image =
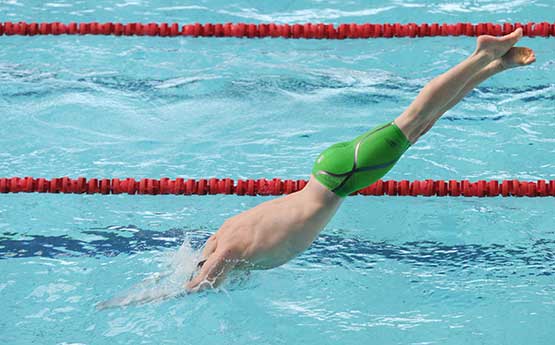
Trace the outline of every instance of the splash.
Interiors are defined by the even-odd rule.
[[[186,292],[184,286],[195,271],[197,263],[200,259],[200,252],[192,249],[189,239],[185,239],[183,243],[177,251],[167,257],[168,269],[163,272],[159,272],[155,273],[150,276],[121,294],[110,299],[99,303],[95,307],[99,310],[136,305],[140,305],[153,302],[158,302],[184,295]]]

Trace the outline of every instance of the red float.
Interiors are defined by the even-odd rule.
[[[555,37],[555,23],[542,22],[538,23],[531,22],[523,24],[519,23],[481,23],[473,24],[469,23],[415,24],[388,23],[380,24],[367,23],[359,24],[354,23],[337,25],[320,23],[300,23],[291,25],[287,24],[265,23],[260,24],[246,23],[197,23],[183,25],[180,30],[179,24],[157,23],[100,23],[96,22],[86,23],[71,23],[67,24],[56,22],[39,24],[22,22],[14,23],[7,21],[0,24],[0,35],[21,35],[25,36],[42,35],[86,34],[122,36],[149,36],[172,37],[180,36],[201,37],[227,37],[250,38],[279,37],[297,39],[363,39],[383,37],[389,38],[398,37],[457,36],[476,36],[486,34],[498,36],[512,32],[516,28],[522,27],[524,36],[533,37]]]

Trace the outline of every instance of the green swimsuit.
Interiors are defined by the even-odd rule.
[[[321,153],[314,165],[312,173],[317,180],[337,195],[343,197],[372,184],[385,175],[394,165],[410,146],[410,142],[396,125],[392,122],[376,127],[351,141],[334,144]]]

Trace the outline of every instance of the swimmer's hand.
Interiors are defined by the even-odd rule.
[[[240,269],[267,269],[282,265],[309,247],[320,231],[333,215],[340,204],[342,199],[330,192],[312,178],[305,188],[298,192],[260,204],[254,208],[227,220],[216,233],[209,238],[205,245],[202,255],[201,266],[197,275],[186,284],[187,292],[195,292],[220,285],[229,271],[235,268]]]

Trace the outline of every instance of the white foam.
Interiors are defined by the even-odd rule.
[[[180,296],[186,293],[184,286],[194,271],[197,263],[200,257],[200,252],[194,251],[191,247],[187,238],[176,252],[165,256],[162,260],[166,261],[168,267],[166,271],[153,273],[150,276],[121,294],[119,294],[108,300],[98,303],[96,306],[98,310],[142,304],[161,301]]]
[[[268,13],[270,14],[259,13],[257,9],[251,8],[245,8],[238,11],[218,10],[217,12],[221,14],[230,15],[248,19],[258,20],[264,22],[280,22],[284,23],[305,22],[309,22],[328,21],[348,16],[349,17],[361,17],[374,15],[394,9],[394,6],[384,6],[386,7],[370,8],[354,11],[345,11],[332,8],[298,10],[290,12],[285,12],[281,11],[277,13]]]

